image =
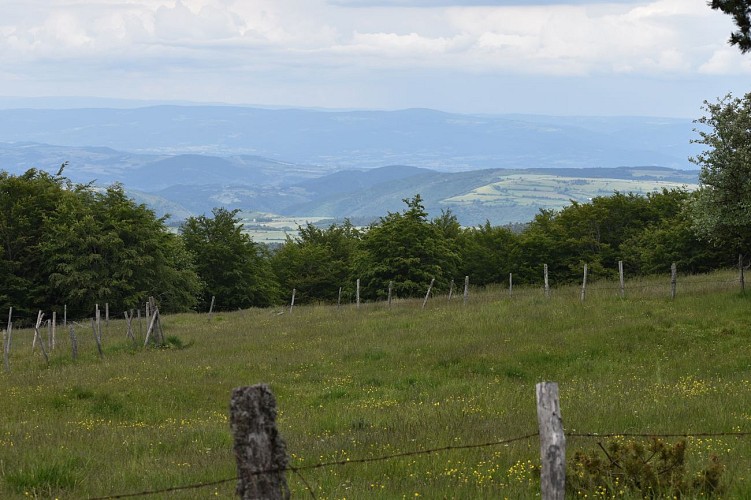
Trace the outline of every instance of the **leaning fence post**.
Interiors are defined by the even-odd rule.
[[[289,312],[290,314],[294,311],[293,310],[295,303],[296,294],[296,290],[297,289],[293,288],[290,306]]]
[[[541,468],[541,491],[543,500],[563,500],[565,489],[565,456],[566,442],[561,415],[557,383],[551,382],[541,382],[536,385],[537,412],[540,438]]]
[[[677,267],[675,263],[674,262],[671,266],[671,299],[675,299],[676,294],[677,282]]]
[[[425,309],[426,305],[431,293],[435,280],[435,278],[432,278],[425,297],[422,307],[422,309]]]
[[[215,297],[216,296],[212,295],[210,306],[208,313],[209,319],[211,318],[213,311],[215,303]],[[147,317],[148,315],[148,310],[147,312]]]
[[[234,442],[233,447],[237,463],[238,477],[236,492],[241,499],[288,499],[290,495],[285,474],[289,461],[286,450],[286,445],[276,427],[276,400],[266,384],[236,388],[232,392],[230,407],[230,424]]]

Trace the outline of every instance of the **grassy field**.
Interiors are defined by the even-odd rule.
[[[487,443],[536,433],[534,384],[545,379],[559,382],[565,428],[568,433],[710,433],[751,431],[751,350],[749,320],[750,297],[739,294],[732,272],[712,275],[680,278],[677,299],[670,300],[669,278],[628,283],[627,298],[621,299],[612,283],[593,283],[582,305],[577,287],[555,289],[548,300],[539,289],[517,289],[511,298],[504,289],[472,290],[468,304],[438,296],[421,309],[422,301],[397,301],[390,310],[383,303],[341,307],[319,306],[239,311],[208,316],[189,314],[162,318],[171,348],[143,349],[128,345],[124,322],[112,321],[104,334],[105,357],[99,360],[90,328],[78,327],[79,359],[72,362],[66,333],[58,329],[58,344],[47,366],[38,348],[32,355],[30,330],[14,330],[10,373],[0,373],[0,498],[92,498],[234,478],[236,472],[227,415],[232,387],[268,382],[278,399],[280,428],[295,466],[304,467],[322,462],[370,458],[417,450]],[[533,437],[505,445],[450,450],[373,462],[308,469],[288,477],[293,498],[311,498],[306,482],[319,498],[536,498],[540,490],[534,470],[539,463],[539,440]],[[723,498],[751,498],[751,437],[689,437],[687,462],[692,475],[715,453],[725,466]],[[154,498],[232,498],[235,484],[231,481],[206,488],[156,494]],[[577,450],[597,450],[598,438],[569,437],[569,458]]]

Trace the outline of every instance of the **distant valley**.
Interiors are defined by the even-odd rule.
[[[660,188],[696,187],[697,173],[686,159],[697,152],[690,120],[642,118],[586,118],[527,116],[483,116],[457,115],[428,110],[337,112],[210,106],[160,106],[131,109],[0,109],[0,169],[16,174],[32,167],[54,172],[64,160],[70,163],[64,173],[75,182],[122,183],[135,199],[172,216],[172,223],[219,206],[243,210],[250,225],[261,232],[264,221],[281,218],[295,224],[305,220],[328,221],[349,217],[363,224],[404,206],[401,200],[420,192],[432,216],[450,208],[464,225],[528,222],[541,208],[560,208],[570,203],[618,191],[644,193]],[[283,231],[286,226],[278,225],[269,231]]]

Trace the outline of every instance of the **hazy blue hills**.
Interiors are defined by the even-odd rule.
[[[696,152],[690,141],[695,136],[691,120],[624,117],[551,117],[527,115],[464,115],[421,109],[394,111],[328,111],[285,109],[266,109],[231,106],[154,106],[130,109],[101,108],[79,109],[0,109],[0,142],[34,142],[64,146],[101,146],[132,153],[161,154],[204,154],[220,156],[253,155],[296,164],[315,165],[328,172],[345,168],[374,167],[398,164],[452,171],[485,168],[598,167],[656,165],[674,168],[689,168],[687,157]]]
[[[583,201],[615,191],[644,193],[665,187],[695,187],[698,175],[686,158],[699,150],[689,141],[696,136],[691,120],[629,117],[563,117],[520,115],[462,115],[422,109],[394,111],[332,111],[191,105],[65,109],[13,108],[0,109],[0,169],[18,174],[32,167],[54,172],[65,161],[70,162],[64,173],[75,182],[105,185],[120,181],[135,198],[178,220],[219,206],[296,217],[353,218],[366,221],[403,208],[402,200],[420,193],[431,216],[450,208],[464,225],[528,221],[542,208],[562,208],[572,200]]]

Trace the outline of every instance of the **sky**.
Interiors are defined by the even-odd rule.
[[[703,100],[713,101],[729,92],[739,96],[751,91],[751,54],[743,55],[726,41],[734,27],[730,17],[709,8],[704,0],[180,0],[0,0],[0,96],[35,97],[90,96],[104,98],[346,109],[398,109],[422,107],[461,113],[523,113],[557,115],[632,115],[699,118]]]

